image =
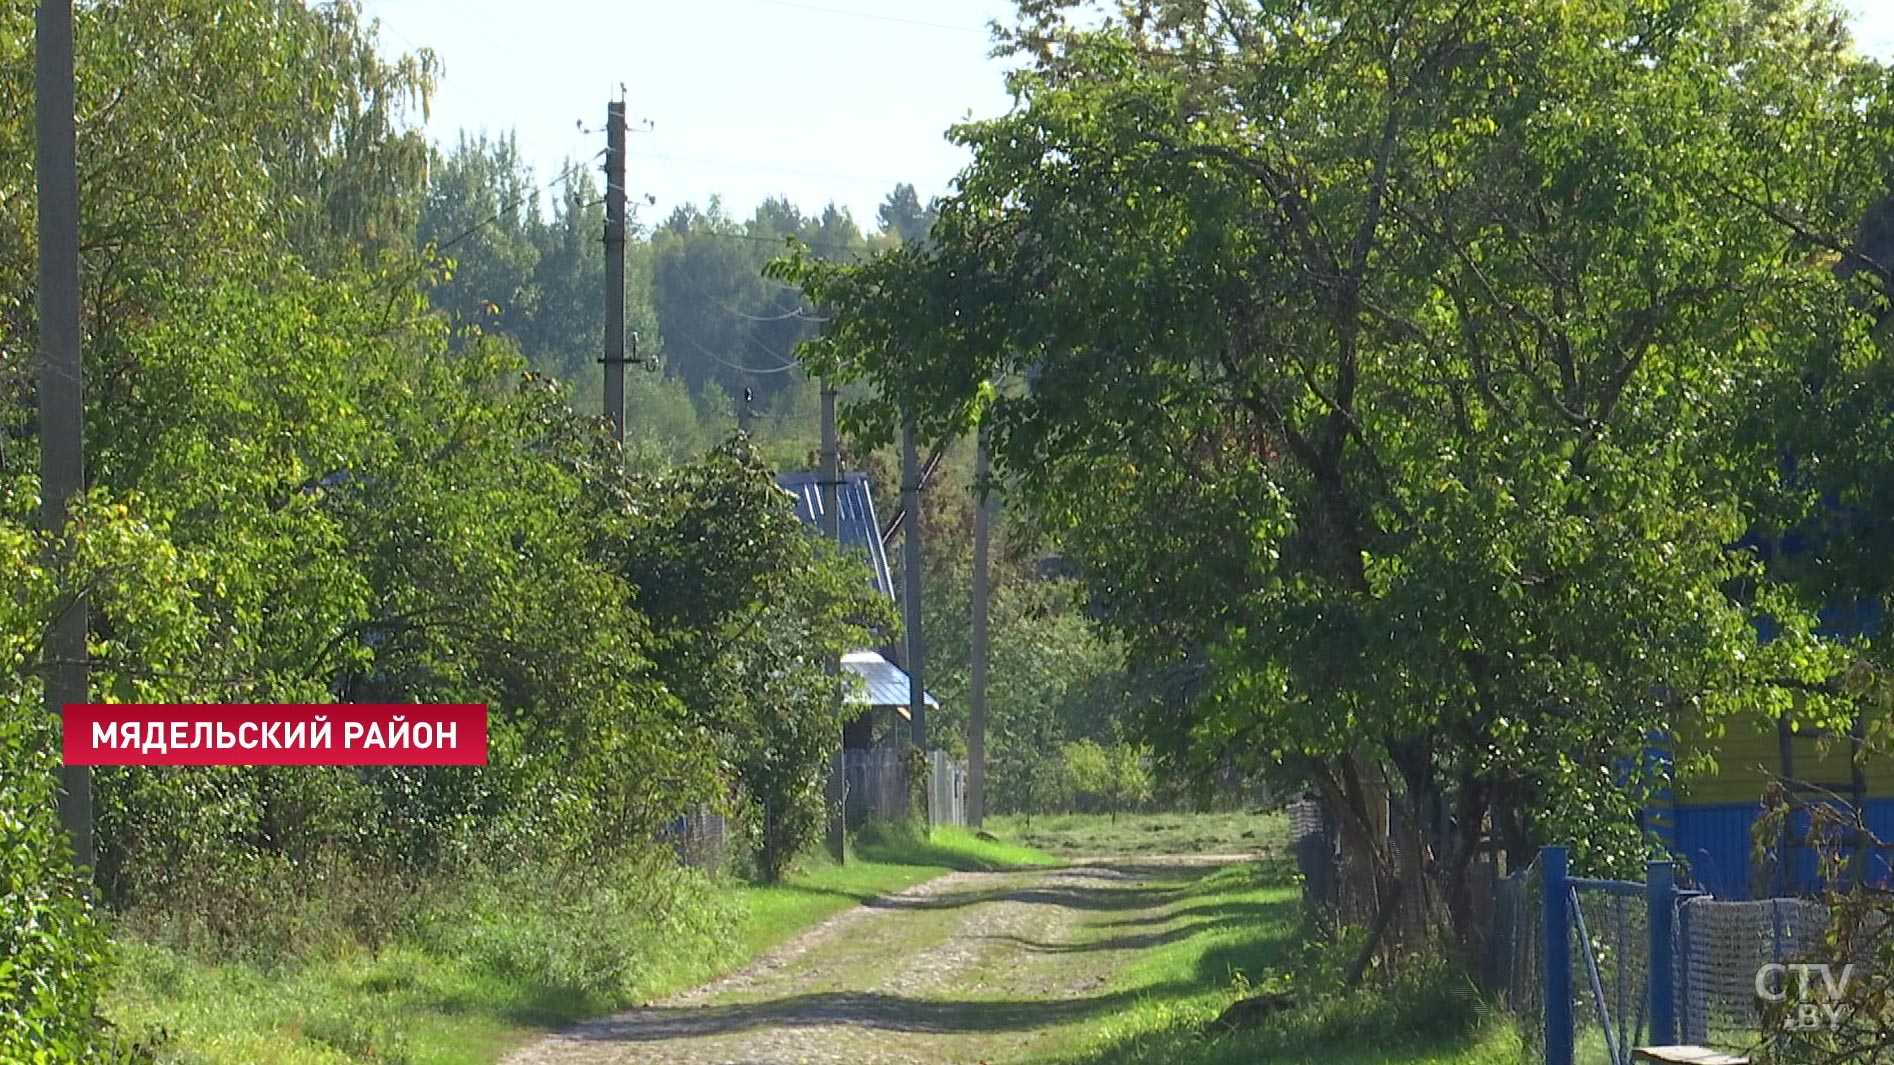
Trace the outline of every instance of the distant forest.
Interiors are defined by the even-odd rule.
[[[818,321],[795,286],[763,277],[763,267],[798,239],[820,258],[848,261],[890,246],[924,239],[934,214],[910,184],[889,191],[870,230],[833,203],[810,214],[781,198],[764,201],[746,218],[736,217],[714,196],[703,206],[681,205],[660,221],[634,214],[627,266],[627,322],[648,373],[630,373],[627,386],[627,446],[649,458],[678,459],[701,452],[750,416],[753,437],[766,456],[783,467],[806,464],[816,432],[816,393],[795,360],[795,347],[815,334]],[[604,328],[604,192],[594,168],[571,163],[553,176],[539,175],[523,161],[513,137],[465,137],[437,154],[431,169],[416,242],[438,256],[439,273],[428,295],[463,340],[482,334],[513,339],[533,368],[568,385],[577,409],[597,412],[603,400],[599,364]]]

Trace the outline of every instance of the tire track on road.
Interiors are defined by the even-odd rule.
[[[1053,871],[952,873],[837,914],[735,973],[645,1007],[582,1023],[514,1053],[502,1065],[942,1065],[1020,1059],[1064,1027],[1125,1003],[1101,989],[1136,948],[1087,943],[1087,924],[1132,919],[1158,927],[1179,887],[1151,888],[1141,874],[1187,866],[1210,868],[1242,859],[1239,855],[1090,860]]]

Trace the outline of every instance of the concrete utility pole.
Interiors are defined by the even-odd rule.
[[[627,127],[625,103],[621,100],[608,104],[608,140],[606,170],[606,313],[604,367],[604,414],[610,423],[615,439],[622,443],[625,429],[625,367],[627,363],[625,310],[626,296],[625,266],[627,227],[626,157]]]
[[[909,703],[912,744],[923,751],[927,750],[926,712],[924,682],[924,649],[922,631],[922,554],[920,500],[920,471],[913,421],[907,420],[902,429],[902,485],[903,507],[906,516],[903,534],[903,600],[910,688]]]
[[[65,535],[70,501],[84,490],[85,477],[83,433],[84,408],[79,253],[79,212],[76,149],[73,0],[41,0],[36,15],[36,112],[39,264],[38,305],[41,362],[39,382],[43,522],[55,542]],[[44,645],[46,703],[50,712],[63,717],[65,705],[89,702],[86,640],[89,624],[87,600],[76,594],[55,619]],[[85,869],[95,865],[90,768],[83,766],[64,766],[59,804],[60,821],[72,839],[76,862]]]
[[[820,467],[820,499],[823,510],[822,519],[823,536],[832,542],[840,545],[839,504],[840,470],[837,419],[837,391],[825,380],[821,388]]]
[[[824,537],[833,543],[840,544],[839,503],[840,470],[837,425],[837,393],[826,379],[821,385],[820,468],[819,498],[822,511],[821,526]],[[846,862],[846,752],[838,737],[838,746],[832,757],[826,789],[826,799],[830,812],[827,830],[827,847],[837,862]],[[831,655],[825,666],[833,677],[840,674],[840,662]]]
[[[969,760],[966,805],[968,823],[975,829],[982,827],[984,811],[985,744],[989,647],[989,545],[993,498],[986,485],[990,469],[987,428],[983,425],[978,431],[974,470],[975,509],[973,531],[973,553],[969,705],[970,721],[968,743]]]

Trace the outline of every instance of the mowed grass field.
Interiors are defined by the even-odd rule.
[[[1236,854],[1276,855],[1287,847],[1287,820],[1277,813],[1225,813],[1092,815],[1088,814],[1012,815],[988,819],[987,828],[1003,838],[1014,840],[1047,853],[1065,857]]]

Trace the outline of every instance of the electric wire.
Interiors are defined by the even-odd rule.
[[[759,375],[764,375],[789,372],[803,368],[799,362],[791,362],[771,368],[752,367],[730,362],[715,353],[691,337],[683,337],[685,341],[695,348],[705,357],[728,368],[741,372]]]
[[[703,166],[791,176],[816,178],[867,185],[871,184],[886,187],[905,183],[896,179],[863,175],[853,175],[770,166],[725,160],[716,160],[670,155],[658,152],[643,151],[626,153],[631,158],[652,160],[670,163],[685,163]]]
[[[489,217],[475,224],[448,241],[437,245],[435,250],[442,253],[469,238],[487,226],[491,225],[522,208],[525,204],[555,189],[571,179],[587,165],[605,153],[601,151],[584,162],[569,164],[558,177],[535,187]]]

